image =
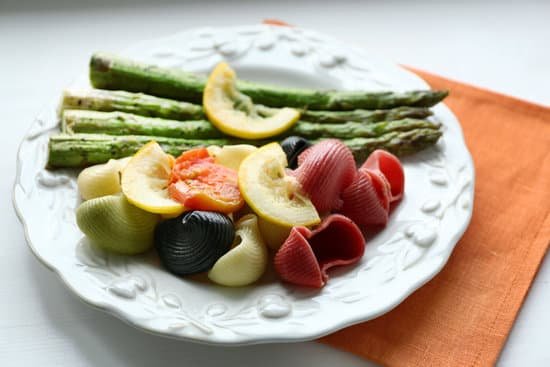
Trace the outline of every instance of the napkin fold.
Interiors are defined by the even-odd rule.
[[[392,311],[382,317],[350,327],[320,339],[321,342],[353,353],[386,366],[487,366],[495,363],[550,242],[550,108],[523,101],[413,69],[435,89],[449,89],[451,95],[444,101],[457,116],[464,131],[466,143],[473,157],[476,173],[475,196],[472,221],[464,236],[459,242],[444,269],[430,282],[418,290]]]

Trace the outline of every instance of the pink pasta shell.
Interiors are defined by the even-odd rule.
[[[355,263],[363,256],[365,247],[365,240],[358,226],[352,220],[342,215],[334,214],[325,218],[318,228],[312,231],[304,227],[294,227],[286,241],[277,252],[274,261],[276,271],[284,281],[298,285],[319,288],[324,286],[329,277],[327,271],[334,266],[347,265]]]
[[[386,225],[389,214],[389,188],[384,187],[385,183],[376,174],[372,174],[365,170],[359,170],[356,180],[342,192],[341,197],[343,201],[342,209],[339,212],[352,220],[357,224],[361,226],[380,225]]]
[[[299,166],[293,173],[297,180],[316,208],[321,213],[326,213],[341,206],[340,193],[355,180],[356,172],[356,168],[354,159],[350,150],[341,141],[334,139],[328,139],[316,144],[305,151],[299,156]]]
[[[404,193],[405,181],[404,171],[401,163],[397,157],[386,151],[379,149],[370,154],[366,161],[362,164],[361,168],[380,173],[387,179],[391,191],[390,202],[393,202],[401,199]]]

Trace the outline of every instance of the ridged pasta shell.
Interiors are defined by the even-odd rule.
[[[218,146],[210,146],[207,148],[208,152],[214,159],[216,163],[235,170],[238,171],[241,163],[247,156],[258,149],[257,147],[251,145],[245,144],[240,144],[238,145],[227,145],[222,147]]]
[[[361,226],[374,225],[384,225],[388,222],[389,208],[389,196],[383,191],[378,192],[377,188],[381,183],[374,183],[372,176],[366,170],[360,169],[358,173],[355,181],[342,192],[341,197],[343,201],[343,206],[339,212],[352,220],[357,224]],[[386,195],[386,198],[381,197],[380,195]]]
[[[77,224],[83,233],[89,238],[91,242],[107,250],[123,254],[135,254],[143,252],[152,247],[155,227],[159,219],[159,216],[142,210],[130,204],[123,195],[109,195],[89,200],[80,205],[76,212],[76,218]]]
[[[175,218],[159,223],[155,231],[155,245],[161,261],[170,272],[180,275],[188,275],[203,272],[211,269],[215,262],[229,250],[236,234],[230,217],[220,213],[204,211],[192,211]]]
[[[389,184],[391,195],[390,202],[400,200],[404,193],[405,177],[403,168],[398,158],[389,152],[379,149],[371,153],[360,169],[365,169],[382,174]]]
[[[365,245],[365,240],[360,230],[355,223],[348,218],[336,213],[325,218],[318,228],[312,231],[304,227],[294,227],[289,236],[277,253],[274,260],[275,269],[283,281],[298,285],[319,288],[325,285],[328,278],[327,270],[335,266],[352,264],[358,261],[363,256]]]
[[[311,143],[307,140],[301,137],[297,136],[290,136],[285,139],[281,142],[281,146],[286,155],[288,163],[288,168],[295,169],[298,165],[298,157],[303,151],[311,146]]]
[[[260,217],[258,220],[258,224],[262,237],[264,241],[268,247],[274,250],[278,250],[288,237],[292,228],[292,227],[283,226],[269,221],[265,219]]]
[[[124,158],[117,160],[111,159],[106,163],[92,166],[85,169],[80,173],[77,179],[77,184],[81,197],[85,200],[87,200],[103,196],[115,194],[121,192],[120,179],[120,173],[130,158]]]
[[[314,145],[303,153],[305,156],[298,167],[293,173],[303,190],[309,197],[319,213],[326,213],[332,210],[339,208],[341,204],[340,197],[341,192],[354,181],[356,174],[356,170],[355,161],[349,148],[340,141],[335,139],[327,139]]]
[[[240,219],[236,225],[235,244],[233,248],[220,258],[216,262],[208,274],[208,277],[214,282],[221,285],[230,286],[243,286],[248,285],[258,280],[266,270],[268,258],[268,252],[258,227],[258,218],[253,214],[248,214]]]
[[[289,236],[277,253],[274,260],[275,269],[282,280],[293,284],[318,288],[324,287],[325,282],[319,264],[311,247],[308,241],[308,237],[312,233],[305,227],[294,227],[291,231]]]

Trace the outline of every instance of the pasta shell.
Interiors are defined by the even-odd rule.
[[[301,137],[295,136],[290,136],[285,139],[281,142],[281,146],[286,155],[289,168],[294,169],[298,166],[298,157],[303,151],[311,146],[311,143],[307,140]]]
[[[298,285],[321,288],[325,283],[319,264],[311,247],[308,241],[308,237],[312,233],[305,227],[294,227],[291,231],[289,236],[277,253],[274,260],[275,269],[283,281]]]
[[[238,171],[241,163],[247,156],[258,149],[257,147],[251,145],[243,144],[237,145],[227,145],[222,147],[218,146],[209,146],[207,149],[210,156],[214,158],[215,163],[216,163],[235,170]]]
[[[360,171],[366,172],[371,178],[375,189],[379,199],[383,207],[389,212],[390,205],[391,199],[391,188],[389,183],[384,174],[380,172],[367,169],[360,169]]]
[[[389,184],[391,194],[390,198],[390,202],[394,202],[401,199],[404,193],[405,179],[403,168],[398,158],[389,152],[382,150],[375,150],[367,159],[364,163],[361,168],[364,169],[382,174]]]
[[[130,158],[124,158],[117,160],[111,159],[106,163],[92,166],[85,169],[80,173],[77,179],[77,184],[81,197],[85,200],[87,200],[103,196],[115,194],[121,192],[120,177],[120,173]]]
[[[142,210],[130,204],[123,195],[109,195],[89,200],[80,205],[76,212],[76,220],[78,226],[91,242],[107,250],[123,254],[135,254],[143,252],[152,247],[155,227],[159,219],[159,216]]]
[[[208,277],[214,282],[221,285],[230,286],[243,286],[248,285],[258,280],[266,270],[268,257],[267,249],[259,230],[258,225],[258,218],[253,214],[248,214],[240,219],[236,225],[235,244],[233,248],[219,259],[217,261],[209,272]]]
[[[159,223],[155,231],[155,245],[161,261],[170,272],[180,275],[185,275],[199,273],[211,269],[215,262],[229,250],[234,239],[235,233],[232,222],[228,216],[220,213],[204,211],[192,211],[175,218]]]
[[[305,156],[301,163],[293,173],[299,183],[304,191],[309,197],[317,210],[321,213],[326,213],[332,210],[337,209],[341,206],[340,193],[355,180],[356,172],[356,168],[353,156],[349,148],[344,145],[341,141],[334,139],[328,139],[314,145],[303,153]]]
[[[304,227],[294,227],[289,236],[277,253],[274,260],[275,269],[281,278],[285,281],[293,284],[318,288],[323,287],[328,279],[327,270],[335,266],[352,264],[360,260],[363,255],[365,246],[365,240],[360,230],[355,223],[348,218],[338,214],[334,214],[325,218],[318,228],[312,231]]]
[[[389,197],[387,191],[381,190],[384,183],[380,181],[374,182],[371,174],[365,170],[359,170],[355,181],[342,192],[341,197],[343,201],[343,206],[339,212],[352,220],[358,225],[362,226],[373,225],[384,225],[388,222],[389,208]],[[385,195],[382,199],[380,195]],[[375,176],[377,180],[380,177]]]
[[[292,228],[278,224],[272,222],[260,217],[258,220],[258,225],[262,236],[266,245],[270,248],[274,250],[278,250],[288,237]]]

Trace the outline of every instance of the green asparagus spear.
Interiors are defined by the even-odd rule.
[[[177,156],[182,152],[196,147],[214,145],[240,144],[242,141],[230,139],[206,139],[202,140],[190,139],[178,139],[161,137],[143,136],[116,136],[93,134],[58,134],[50,137],[49,144],[48,168],[65,167],[83,167],[106,162],[110,159],[117,159],[133,155],[141,147],[152,140],[157,141],[161,146],[165,152]]]
[[[211,139],[199,140],[144,136],[118,136],[87,134],[61,134],[50,137],[48,167],[52,168],[63,167],[82,167],[105,162],[113,158],[120,158],[132,155],[142,146],[152,140],[157,141],[166,152],[176,156],[189,149],[200,146],[238,144],[245,143],[241,140],[233,139]],[[441,135],[441,131],[433,129],[416,129],[411,131],[399,132],[393,132],[374,138],[356,138],[342,141],[351,149],[357,162],[363,162],[371,152],[377,149],[385,149],[399,156],[407,155],[424,149],[435,144]],[[247,141],[248,144],[263,145],[266,141]]]
[[[70,89],[64,90],[60,108],[60,113],[67,109],[78,109],[102,111],[119,111],[131,113],[144,116],[158,117],[177,120],[190,120],[205,119],[202,106],[190,103],[156,97],[140,93],[132,93],[124,91],[113,91],[97,89],[82,90]]]
[[[272,107],[287,107],[306,108],[310,110],[343,110],[392,108],[402,106],[429,107],[435,105],[447,96],[448,91],[434,91],[428,90],[404,92],[329,91],[319,91],[304,89],[292,89],[266,85],[245,81],[237,81],[237,87],[241,92],[249,96],[256,103]],[[93,86],[100,89],[122,90],[145,93],[161,97],[178,99],[195,103],[201,103],[203,89],[206,82],[205,77],[175,69],[164,68],[140,63],[104,53],[97,53],[92,56],[90,64],[90,79]]]
[[[442,134],[441,130],[421,128],[408,131],[398,132],[393,132],[374,138],[357,138],[342,140],[351,150],[357,163],[365,161],[372,151],[379,149],[383,149],[401,157],[416,153],[436,144]]]
[[[432,115],[432,113],[429,108],[423,107],[398,107],[390,109],[369,110],[359,109],[347,111],[315,111],[305,110],[301,112],[300,120],[318,123],[343,123],[351,121],[368,123],[375,122],[399,120],[409,118],[423,119]]]
[[[209,121],[203,120],[198,120],[182,121],[145,117],[122,112],[104,112],[80,110],[65,110],[62,117],[62,127],[64,132],[71,133],[96,133],[114,135],[139,135],[160,136],[189,139],[201,139],[222,138],[226,136],[213,126]]]
[[[380,122],[369,124],[354,122],[349,122],[341,124],[322,124],[300,121],[284,135],[295,135],[310,139],[319,138],[329,138],[350,139],[362,137],[365,138],[380,136],[391,132],[406,131],[422,128],[429,129],[439,129],[439,125],[425,120],[408,119]]]
[[[102,111],[106,112],[115,111],[125,112],[143,116],[163,118],[177,120],[193,120],[206,119],[201,105],[178,101],[170,99],[160,98],[140,93],[134,93],[123,91],[116,91],[97,89],[81,90],[69,89],[64,91],[60,109],[61,114],[64,110],[73,109]],[[425,118],[431,115],[429,108],[421,107],[398,107],[393,109],[379,110],[323,111],[311,111],[307,110],[301,111],[301,120],[319,123],[342,123],[350,121],[365,122],[374,122],[398,120],[406,118]],[[274,109],[261,105],[256,105],[257,112],[267,115],[272,113]]]
[[[190,121],[179,121],[144,117],[121,112],[103,112],[79,110],[66,110],[63,115],[63,131],[70,133],[96,133],[114,135],[143,135],[190,139],[201,139],[222,138],[226,136],[218,130],[209,122],[204,120]],[[337,138],[346,139],[358,137],[376,137],[394,131],[406,131],[421,128],[429,128],[438,129],[439,125],[424,120],[404,119],[393,121],[368,124],[353,122],[349,122],[341,124],[322,124],[300,121],[293,127],[283,134],[284,136],[295,135],[301,136],[309,139],[314,138]]]

